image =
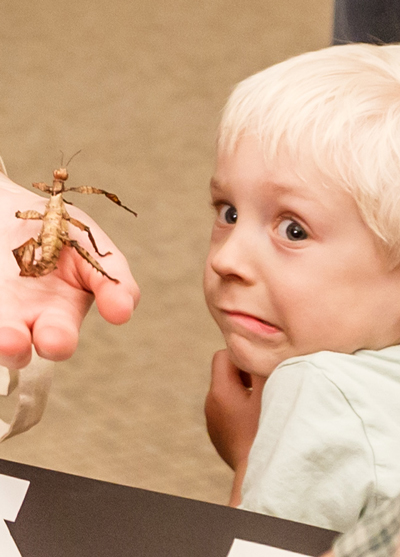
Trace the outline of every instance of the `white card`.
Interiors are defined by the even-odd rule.
[[[0,474],[0,518],[14,522],[22,505],[24,499],[29,486],[29,481]]]
[[[2,557],[22,557],[12,537],[4,520],[15,521],[23,502],[30,483],[29,481],[0,474],[0,553]]]
[[[22,557],[22,556],[11,535],[6,524],[3,520],[0,520],[0,553],[2,557]]]
[[[251,542],[239,539],[235,539],[227,556],[228,557],[306,557],[302,554],[296,553],[289,551],[253,542]]]

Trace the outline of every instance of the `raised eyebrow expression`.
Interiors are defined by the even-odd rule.
[[[220,184],[213,176],[210,181],[210,189],[211,193],[219,191],[222,189]]]
[[[229,192],[229,188],[218,182],[213,176],[210,181],[210,192],[212,200],[212,205],[216,207],[217,205],[221,206],[224,204],[233,206],[229,199],[229,193],[227,196],[227,189]]]
[[[278,232],[282,237],[286,236],[286,238],[292,242],[297,242],[308,239],[309,235],[299,222],[297,222],[296,218],[289,217],[282,220],[278,228]],[[227,224],[236,224],[238,216],[237,213],[237,209],[231,204],[227,202],[220,204],[227,208],[224,213],[224,218]],[[212,177],[210,181],[210,185],[211,195],[214,196],[223,189],[218,181]],[[285,191],[289,188],[280,188]]]
[[[237,217],[237,211],[235,207],[230,203],[226,200],[214,200],[214,198],[218,198],[223,192],[223,189],[218,181],[211,177],[210,184],[210,191],[212,199],[212,206],[220,213],[222,207],[226,207],[225,215],[225,219],[228,224],[235,224]],[[228,221],[231,220],[231,222]]]

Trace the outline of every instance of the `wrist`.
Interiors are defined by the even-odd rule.
[[[237,507],[241,502],[241,498],[242,500],[241,494],[242,486],[245,475],[247,468],[247,458],[240,461],[237,465],[235,470],[235,474],[229,505],[233,507]]]

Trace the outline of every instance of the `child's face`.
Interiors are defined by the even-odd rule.
[[[350,353],[363,348],[378,349],[400,342],[400,270],[389,270],[387,259],[369,228],[365,225],[351,196],[333,184],[324,185],[316,169],[311,171],[302,164],[304,179],[298,178],[293,162],[284,157],[270,167],[266,163],[255,139],[244,138],[232,156],[220,154],[211,186],[211,194],[216,213],[204,281],[207,304],[225,338],[230,358],[236,366],[248,372],[268,376],[280,362],[290,357],[325,350]]]

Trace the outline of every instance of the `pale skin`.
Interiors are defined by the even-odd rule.
[[[325,181],[309,161],[304,160],[300,168],[284,154],[271,164],[266,163],[256,138],[242,138],[234,154],[219,153],[211,187],[211,195],[216,214],[205,272],[204,285],[207,304],[225,338],[226,354],[214,360],[212,381],[206,404],[207,422],[211,438],[219,453],[236,472],[230,504],[237,505],[240,500],[240,490],[250,448],[257,430],[261,400],[262,384],[280,363],[290,357],[326,350],[350,353],[363,348],[377,349],[400,343],[400,268],[391,269],[385,250],[361,218],[355,202],[347,192]],[[250,394],[240,378],[243,371],[251,375],[255,387]]]
[[[15,212],[31,209],[43,212],[47,199],[15,184],[0,172],[0,227],[2,240],[0,244],[0,365],[16,369],[26,366],[30,361],[33,345],[40,356],[55,361],[65,360],[71,356],[77,348],[80,327],[94,299],[102,317],[111,324],[123,324],[129,320],[140,297],[139,288],[132,277],[126,259],[100,228],[86,215],[76,207],[68,206],[71,215],[88,224],[99,245],[104,252],[110,251],[112,255],[102,258],[102,266],[118,279],[120,283],[115,283],[102,275],[90,265],[71,248],[63,249],[55,271],[44,277],[35,278],[19,276],[19,268],[11,250],[32,237],[36,238],[41,226],[41,221],[24,221],[15,217]],[[79,230],[71,230],[71,235],[92,254],[92,248],[86,234]]]

